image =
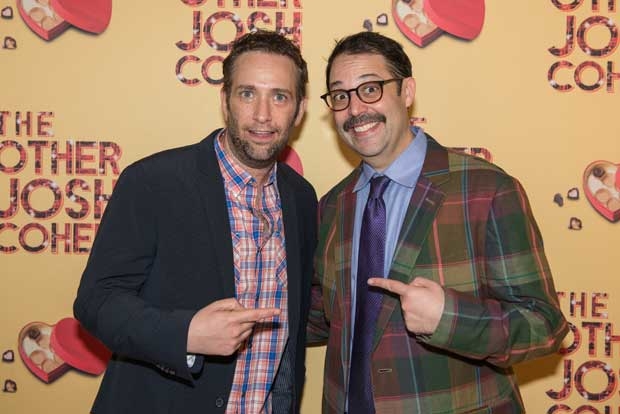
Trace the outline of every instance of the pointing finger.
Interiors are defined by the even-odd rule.
[[[378,287],[401,296],[407,292],[408,285],[396,280],[391,279],[379,278],[369,278],[367,283],[371,286]]]
[[[236,311],[235,319],[239,322],[256,322],[276,316],[280,315],[281,310],[276,308],[259,308],[255,309],[247,309]]]

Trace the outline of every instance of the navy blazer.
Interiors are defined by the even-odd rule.
[[[74,314],[81,323],[113,352],[93,407],[92,413],[221,413],[225,411],[234,374],[236,357],[202,356],[190,373],[186,363],[187,335],[191,319],[198,310],[217,300],[235,296],[232,242],[223,181],[214,149],[214,140],[221,130],[216,130],[199,143],[154,154],[127,167],[120,176],[102,219],[74,304]],[[282,204],[287,259],[289,338],[273,387],[274,412],[298,412],[305,373],[305,326],[307,321],[313,255],[316,243],[316,194],[311,185],[287,165],[280,162],[277,168],[277,182]]]

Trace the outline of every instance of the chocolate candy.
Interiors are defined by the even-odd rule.
[[[30,328],[27,332],[27,336],[32,339],[36,340],[41,336],[41,332],[38,327],[32,327],[34,328]]]
[[[596,199],[600,202],[604,204],[607,204],[610,199],[612,198],[612,194],[609,190],[604,188],[601,188],[595,192],[594,195]]]
[[[406,15],[403,19],[403,21],[412,31],[417,32],[417,29],[421,22],[420,18],[415,14],[411,13]]]
[[[571,200],[578,200],[580,195],[579,190],[577,187],[572,187],[574,188],[569,189],[567,193],[567,198]]]
[[[5,362],[13,362],[14,360],[14,351],[12,350],[6,350],[2,355],[2,361]]]
[[[13,11],[12,7],[8,6],[1,9],[0,14],[1,17],[7,19],[12,19],[13,17]]]
[[[579,218],[573,217],[571,217],[570,220],[569,225],[569,229],[572,230],[581,230],[582,228],[582,222]]]
[[[607,206],[610,210],[614,212],[618,210],[620,210],[620,199],[618,198],[612,198],[607,202]]]
[[[38,23],[40,23],[47,15],[44,9],[40,7],[33,7],[28,13],[28,14],[32,19],[34,21]]]
[[[5,49],[16,49],[17,47],[17,43],[15,39],[9,36],[5,36],[2,47]]]
[[[15,393],[17,391],[17,387],[16,382],[10,379],[6,379],[8,380],[5,380],[4,385],[3,392],[11,393]]]
[[[37,365],[41,365],[48,359],[44,351],[42,350],[34,350],[34,351],[30,353],[29,358]]]
[[[41,23],[41,27],[46,30],[50,30],[61,22],[55,19],[55,17],[51,17],[47,16],[42,19]]]
[[[42,368],[44,372],[48,373],[59,367],[60,365],[58,362],[52,359],[47,359],[41,364],[41,368]]]
[[[595,177],[600,178],[602,177],[606,174],[605,169],[599,166],[592,168],[592,173]]]

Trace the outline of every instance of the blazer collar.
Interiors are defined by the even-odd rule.
[[[301,266],[301,259],[300,248],[301,244],[298,208],[295,193],[295,188],[288,179],[287,165],[280,164],[277,168],[277,183],[281,201],[283,221],[285,232],[285,241],[288,295],[288,304],[289,328],[289,338],[295,338],[299,329],[298,324],[293,323],[300,320],[301,292],[301,278],[303,274],[303,270]]]
[[[214,140],[222,130],[217,129],[199,143],[196,155],[196,165],[200,174],[197,180],[197,186],[203,205],[208,226],[204,229],[210,239],[210,246],[214,249],[217,261],[214,265],[213,271],[218,273],[219,277],[213,279],[219,284],[223,297],[235,297],[233,251],[231,242],[222,242],[222,240],[230,240],[231,234],[225,195],[224,185],[214,148]]]

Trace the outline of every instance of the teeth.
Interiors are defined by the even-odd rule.
[[[378,122],[374,122],[372,123],[366,124],[355,127],[354,126],[354,131],[358,133],[364,132],[370,129],[376,125],[377,123]]]

